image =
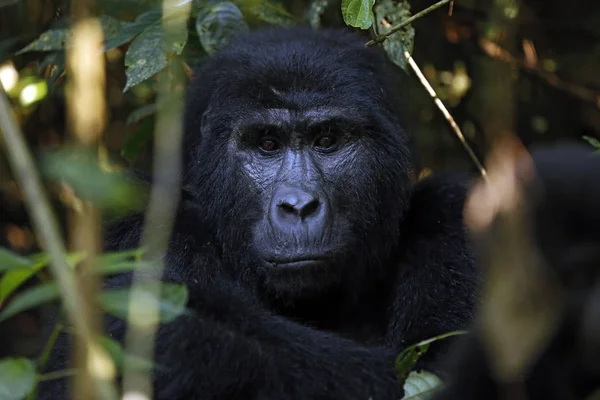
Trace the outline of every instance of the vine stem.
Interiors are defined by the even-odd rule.
[[[421,70],[412,57],[409,52],[405,51],[404,55],[413,71],[417,76],[420,82],[424,87],[432,98],[436,106],[442,113],[454,132],[461,142],[470,157],[484,179],[487,181],[488,177],[487,171],[478,158],[471,147],[466,140],[466,139],[460,128],[429,82],[424,75]]]
[[[366,48],[376,44],[383,43],[390,36],[416,20],[441,7],[446,4],[450,3],[451,0],[442,0],[421,11],[404,20],[392,28],[388,31],[384,33],[379,35],[372,40],[366,43]]]

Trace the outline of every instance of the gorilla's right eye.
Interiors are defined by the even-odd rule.
[[[274,138],[270,137],[265,137],[260,139],[259,144],[260,149],[266,152],[272,152],[277,150],[281,147],[280,146],[279,142]]]

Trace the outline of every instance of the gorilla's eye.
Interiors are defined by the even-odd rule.
[[[277,150],[281,147],[280,146],[279,142],[274,138],[270,137],[265,137],[260,139],[259,144],[260,149],[266,152],[272,152]]]
[[[323,135],[319,137],[318,137],[315,142],[315,146],[323,150],[329,150],[336,145],[337,141],[336,137],[332,135]]]

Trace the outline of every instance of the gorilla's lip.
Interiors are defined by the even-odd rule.
[[[321,265],[326,263],[327,258],[322,256],[305,256],[301,257],[297,257],[281,258],[273,259],[275,258],[265,259],[265,261],[270,267],[283,268],[302,268]]]

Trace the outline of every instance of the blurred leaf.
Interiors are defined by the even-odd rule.
[[[201,43],[203,47],[208,54],[213,54],[227,45],[232,36],[238,33],[247,31],[248,27],[239,8],[234,3],[227,1],[222,1],[203,8],[199,12],[196,21],[196,29]]]
[[[141,152],[154,136],[154,119],[149,118],[141,122],[138,129],[126,137],[121,149],[121,155],[131,162],[136,162]]]
[[[35,366],[33,362],[26,358],[8,358],[0,360],[0,400],[19,400],[24,398],[32,389],[36,381]]]
[[[599,151],[600,151],[600,140],[597,139],[589,136],[583,136],[582,138],[592,145],[594,147]]]
[[[4,321],[9,318],[25,310],[33,308],[50,301],[59,298],[59,292],[55,282],[48,282],[25,290],[17,295],[0,313],[0,322]]]
[[[59,50],[64,49],[66,41],[68,37],[68,30],[60,29],[51,29],[41,34],[38,39],[34,40],[34,41],[17,52],[16,54],[21,54],[26,52],[35,51],[44,51]]]
[[[119,371],[123,370],[124,363],[126,357],[127,368],[132,368],[136,370],[141,370],[148,371],[152,370],[155,365],[152,361],[145,360],[139,357],[124,354],[124,350],[120,343],[109,337],[103,336],[98,340],[105,350],[110,356]]]
[[[401,400],[425,400],[430,399],[434,392],[442,386],[443,382],[435,375],[426,371],[417,372],[413,371],[408,376],[404,384],[404,389],[405,395]]]
[[[310,24],[314,28],[319,28],[321,25],[321,21],[320,19],[322,15],[326,10],[329,5],[331,0],[313,0],[310,5],[307,15],[307,18]]]
[[[122,173],[114,172],[108,173],[101,171],[95,157],[85,153],[80,153],[67,150],[62,150],[45,154],[42,158],[43,172],[46,177],[55,181],[62,181],[75,191],[76,195],[93,203],[102,208],[120,212],[125,211],[137,210],[145,204],[146,191],[145,187]]]
[[[141,260],[142,249],[136,249],[119,252],[107,253],[102,255],[97,264],[96,269],[99,274],[104,275],[116,274],[135,270],[135,269],[152,267],[155,264]]]
[[[390,36],[383,42],[383,46],[392,61],[406,71],[408,71],[408,62],[405,56],[405,51],[412,54],[414,44],[415,32],[414,27],[410,24]],[[411,16],[409,2],[405,0],[395,4],[390,0],[383,0],[376,5],[374,9],[379,33],[390,30],[390,25],[394,26]],[[389,24],[384,26],[383,19]]]
[[[171,322],[185,312],[188,296],[187,287],[183,285],[168,283],[162,283],[161,288],[162,294],[159,300],[160,322]],[[129,297],[131,289],[113,289],[104,291],[100,294],[100,298],[103,309],[113,315],[123,319],[127,319],[129,306]],[[152,294],[142,286],[137,301],[148,304],[155,300]],[[149,314],[145,316],[142,310],[142,314],[136,314],[136,318],[143,320],[151,320],[152,316]]]
[[[454,331],[431,338],[410,346],[406,348],[400,353],[396,359],[395,368],[398,375],[398,380],[402,385],[409,375],[410,371],[422,355],[426,353],[431,343],[453,336],[468,333],[465,331]]]
[[[347,25],[363,29],[367,29],[372,26],[374,17],[372,10],[375,0],[342,0],[341,8],[344,21]]]
[[[12,252],[5,248],[0,248],[0,272],[3,272],[14,269],[23,268],[31,269],[34,265],[34,263],[30,258],[24,257]]]
[[[251,10],[253,14],[261,20],[270,24],[279,25],[292,25],[296,23],[294,16],[287,11],[284,5],[280,2],[265,0],[257,2],[257,6],[253,7]]]

